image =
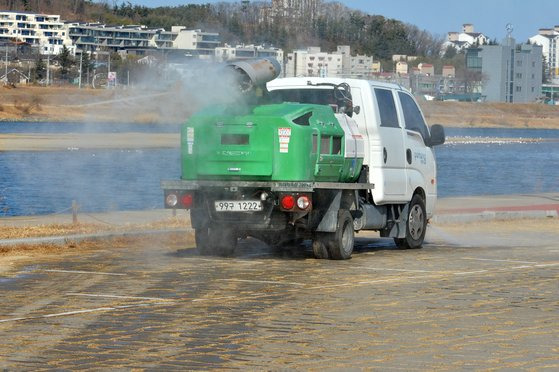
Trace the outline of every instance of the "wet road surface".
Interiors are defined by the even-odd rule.
[[[373,368],[381,370],[559,368],[559,232],[548,231],[519,239],[507,231],[483,243],[481,234],[469,245],[463,243],[468,233],[433,228],[427,246],[420,250],[398,251],[391,241],[358,235],[355,255],[348,261],[314,260],[309,248],[277,253],[256,240],[242,241],[234,258],[199,257],[190,246],[175,240],[146,241],[115,249],[108,245],[105,249],[46,258],[13,269],[0,275],[0,368],[13,369],[155,368],[188,369],[318,369]]]

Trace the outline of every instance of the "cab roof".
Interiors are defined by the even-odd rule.
[[[313,77],[291,77],[289,78],[278,78],[267,83],[267,88],[272,90],[277,89],[298,87],[303,88],[307,87],[312,88],[308,84],[309,81],[313,84],[326,83],[337,84],[346,83],[353,87],[359,87],[370,86],[396,90],[401,91],[408,91],[405,88],[397,84],[370,80],[345,78]],[[324,88],[322,87],[314,87],[317,88]]]

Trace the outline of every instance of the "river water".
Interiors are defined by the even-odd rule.
[[[0,216],[13,216],[58,213],[69,208],[73,200],[77,201],[83,211],[99,211],[149,209],[162,208],[163,196],[160,187],[160,179],[176,179],[180,176],[179,149],[152,149],[146,150],[88,150],[53,152],[0,152]],[[559,192],[559,130],[511,129],[481,129],[447,128],[448,143],[436,148],[439,196],[457,196],[526,193]],[[150,132],[178,132],[178,126],[98,125],[68,124],[0,123],[0,133],[60,133],[145,131]]]

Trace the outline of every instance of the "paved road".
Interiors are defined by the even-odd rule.
[[[201,257],[177,239],[147,240],[126,245],[38,259],[32,264],[20,264],[0,277],[0,368],[15,369],[149,368],[204,369],[212,368],[287,369],[371,367],[381,370],[469,369],[485,368],[506,369],[543,368],[559,370],[559,232],[557,220],[533,223],[543,228],[539,232],[528,225],[432,227],[427,246],[420,250],[399,251],[389,240],[360,235],[353,259],[346,261],[314,260],[309,249],[279,253],[254,240],[243,242],[234,258]],[[522,226],[533,233],[519,239],[517,231]]]

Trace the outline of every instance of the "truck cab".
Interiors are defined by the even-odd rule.
[[[331,85],[338,86],[346,83],[350,88],[352,104],[351,119],[356,122],[365,144],[364,165],[368,167],[368,182],[376,186],[371,191],[375,205],[385,205],[406,203],[410,201],[415,193],[420,193],[425,200],[427,219],[432,217],[437,196],[436,164],[432,146],[441,142],[440,133],[437,138],[433,138],[420,109],[412,95],[399,85],[366,80],[334,78],[292,78],[276,79],[268,83],[267,87],[272,100],[286,100],[293,99],[300,103],[308,103],[330,105],[335,109],[337,105],[328,101],[329,95],[319,92],[332,89]]]

